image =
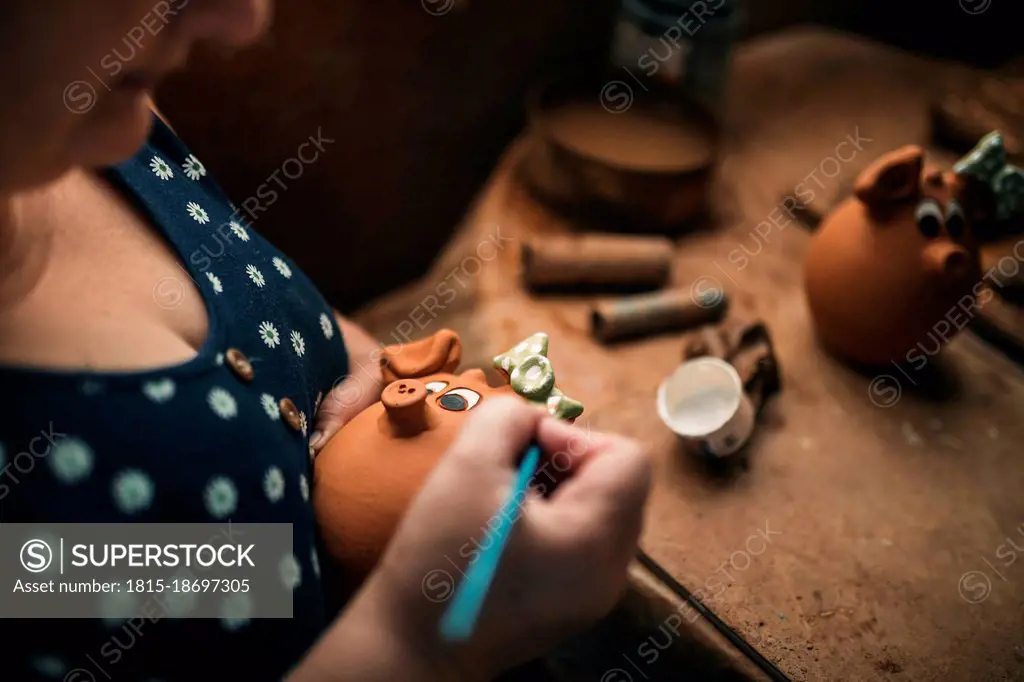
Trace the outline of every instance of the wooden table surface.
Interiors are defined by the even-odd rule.
[[[809,235],[798,223],[755,230],[801,182],[830,199],[876,156],[905,143],[928,141],[927,103],[935,88],[958,72],[950,65],[926,61],[879,45],[816,29],[802,29],[746,45],[736,57],[731,81],[729,129],[715,195],[720,214],[716,230],[679,238],[673,276],[676,287],[719,282],[731,296],[732,314],[764,318],[772,332],[783,375],[783,392],[774,399],[750,448],[749,464],[721,474],[687,458],[654,412],[655,388],[680,361],[682,335],[661,336],[607,349],[589,339],[586,320],[592,297],[529,296],[518,280],[518,245],[528,234],[569,231],[569,225],[535,205],[513,181],[511,172],[527,138],[514,144],[448,248],[420,283],[369,306],[356,317],[382,340],[424,336],[446,326],[461,333],[467,353],[463,367],[479,366],[534,331],[549,332],[551,359],[564,391],[587,405],[581,425],[640,438],[655,459],[656,482],[643,539],[645,549],[795,680],[1024,680],[1024,553],[1007,544],[1008,538],[1024,548],[1024,372],[970,333],[961,334],[928,369],[953,390],[945,399],[926,395],[913,385],[926,379],[897,373],[883,379],[857,374],[825,356],[814,342],[801,286],[801,266]]]

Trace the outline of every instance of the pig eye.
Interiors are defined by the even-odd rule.
[[[946,227],[951,237],[957,238],[964,232],[966,223],[963,211],[958,202],[952,199],[947,206],[946,215]]]
[[[915,220],[922,235],[930,239],[936,237],[940,234],[943,218],[941,209],[936,201],[932,199],[924,199],[918,205],[915,212]]]
[[[443,381],[434,381],[426,384],[425,387],[428,395],[442,391],[446,386],[447,388],[448,383]]]
[[[438,402],[445,409],[452,411],[466,411],[472,409],[479,401],[481,397],[477,392],[467,388],[456,388],[441,396]]]

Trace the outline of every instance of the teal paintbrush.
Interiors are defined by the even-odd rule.
[[[531,480],[535,473],[540,459],[540,446],[534,443],[526,451],[518,470],[517,478],[509,495],[498,513],[498,525],[493,531],[493,542],[480,552],[475,562],[470,564],[440,623],[440,632],[445,641],[460,642],[468,640],[474,631],[478,617],[491,585],[504,549],[518,516],[516,507],[524,497]]]

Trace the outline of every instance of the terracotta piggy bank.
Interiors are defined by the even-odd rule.
[[[805,285],[810,311],[820,342],[834,354],[856,364],[871,365],[910,361],[916,350],[932,355],[970,319],[980,278],[978,246],[972,228],[990,220],[995,205],[988,185],[973,176],[925,166],[923,149],[910,145],[884,155],[859,175],[852,196],[841,203],[825,218],[812,239],[806,259]]]
[[[554,386],[554,374],[547,360],[547,336],[538,333],[496,359],[494,364],[505,384],[490,387],[481,368],[455,373],[463,353],[460,339],[453,331],[443,330],[424,340],[383,349],[380,362],[386,384],[380,401],[367,408],[334,435],[316,459],[313,499],[325,546],[342,571],[345,582],[357,583],[375,567],[406,509],[471,412],[488,399],[501,395],[516,395],[546,407],[550,413],[570,421],[582,412],[583,406],[569,398]]]

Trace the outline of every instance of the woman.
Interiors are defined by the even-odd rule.
[[[380,396],[380,376],[368,358],[378,344],[332,310],[298,268],[257,235],[239,216],[197,159],[150,109],[150,93],[161,77],[181,66],[198,40],[242,47],[260,37],[270,17],[269,0],[5,0],[0,7],[0,84],[6,100],[0,114],[0,523],[51,522],[219,523],[272,522],[293,524],[294,551],[281,559],[281,581],[293,593],[294,617],[289,620],[252,619],[244,603],[225,601],[221,619],[158,619],[130,632],[121,620],[25,620],[5,629],[2,679],[129,680],[259,679],[330,680],[484,680],[539,652],[609,609],[621,589],[638,535],[649,482],[649,468],[633,443],[614,437],[582,436],[576,428],[550,420],[519,401],[490,401],[480,407],[418,497],[375,573],[340,614],[326,613],[310,498],[311,455],[351,416]],[[572,452],[568,478],[551,498],[527,502],[473,640],[459,647],[442,644],[435,635],[443,606],[423,597],[423,580],[483,528],[514,476],[515,456],[534,438],[546,452]]]

